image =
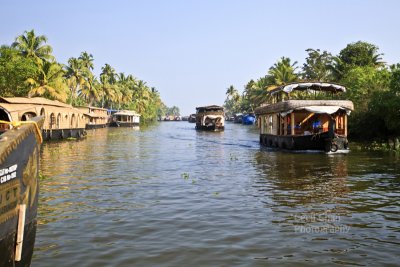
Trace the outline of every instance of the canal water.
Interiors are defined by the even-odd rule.
[[[346,155],[332,155],[276,152],[259,146],[257,128],[227,123],[225,131],[220,133],[194,131],[194,124],[183,122],[164,122],[141,129],[118,128],[102,129],[90,132],[85,140],[45,143],[42,148],[39,219],[38,229],[32,267],[75,266],[94,266],[315,266],[398,266],[400,251],[400,161],[398,156],[388,153],[353,151]]]

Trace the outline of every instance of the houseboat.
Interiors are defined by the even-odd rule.
[[[39,184],[38,179],[40,147],[42,142],[41,128],[44,120],[43,116],[39,118],[35,117],[30,121],[19,122],[15,121],[11,122],[2,120],[0,122],[0,225],[0,266],[30,266],[30,264],[33,252],[37,225],[37,216]]]
[[[188,122],[191,123],[196,123],[196,114],[190,114],[189,119],[188,117]]]
[[[195,128],[198,130],[217,131],[223,131],[224,129],[225,116],[223,107],[215,105],[211,105],[209,106],[197,107],[196,110],[196,124]]]
[[[87,107],[77,107],[77,109],[81,111],[84,115],[86,124],[85,128],[88,130],[93,129],[104,128],[106,127],[109,120],[108,110],[103,108],[89,106]]]
[[[309,82],[311,83],[295,83],[282,86],[269,90],[272,104],[263,105],[255,110],[260,128],[260,143],[265,146],[269,147],[292,150],[313,150],[329,152],[348,152],[347,127],[348,116],[354,108],[352,102],[347,100],[334,100],[336,94],[346,92],[346,88],[340,85],[329,83]]]
[[[85,130],[86,122],[84,115],[81,111],[67,104],[39,97],[30,98],[20,97],[11,97],[13,98],[0,97],[0,119],[6,121],[26,121],[33,117],[40,116],[44,116],[44,122],[42,130],[43,139],[47,140],[73,137],[74,138],[80,138],[86,134]]]
[[[123,110],[118,112],[117,112],[112,115],[112,119],[110,125],[112,127],[128,127],[139,126],[140,122],[140,115],[138,114],[134,111],[127,110]]]

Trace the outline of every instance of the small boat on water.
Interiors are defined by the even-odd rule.
[[[29,266],[32,258],[36,233],[37,223],[38,193],[39,189],[38,177],[40,148],[42,141],[42,136],[41,129],[44,121],[44,117],[36,117],[29,121],[0,121],[0,232],[0,266],[4,267],[19,266]]]
[[[260,130],[260,143],[268,147],[292,150],[313,150],[329,152],[348,152],[347,127],[347,118],[354,108],[352,102],[348,100],[333,100],[334,95],[346,91],[346,87],[339,85],[330,83],[308,82],[296,83],[281,86],[268,91],[272,99],[272,104],[267,104],[257,108],[255,112],[258,117]]]
[[[242,124],[247,125],[252,125],[254,124],[256,120],[255,118],[255,114],[251,113],[243,115],[242,120]]]
[[[110,127],[128,127],[139,126],[140,122],[140,115],[135,112],[136,111],[126,110],[122,110],[112,114],[112,121],[111,119]]]
[[[195,128],[198,130],[215,131],[222,131],[224,130],[225,118],[224,111],[223,107],[215,105],[211,105],[209,106],[196,107],[196,126]]]
[[[188,122],[191,123],[196,123],[196,114],[190,114],[189,119],[188,117]]]

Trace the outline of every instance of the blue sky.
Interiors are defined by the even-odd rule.
[[[389,64],[400,63],[400,1],[392,0],[297,0],[275,0],[142,0],[52,1],[37,0],[33,1],[2,1],[0,5],[0,44],[11,44],[15,38],[26,30],[34,29],[38,35],[46,35],[58,61],[64,63],[71,57],[78,57],[83,50],[94,55],[95,71],[97,76],[106,62],[120,72],[131,74],[157,88],[164,102],[169,106],[177,105],[184,116],[194,112],[196,106],[215,104],[223,105],[226,89],[233,84],[240,92],[250,79],[257,79],[266,74],[269,68],[282,56],[289,57],[300,66],[305,62],[307,48],[321,49],[336,54],[348,44],[361,40],[377,45],[384,54],[384,60]]]

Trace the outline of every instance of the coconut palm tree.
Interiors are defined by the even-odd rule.
[[[90,75],[86,80],[86,81],[85,85],[84,83],[80,91],[80,97],[81,95],[90,106],[93,105],[94,101],[98,101],[100,98],[100,93],[98,89],[100,86],[95,76],[94,75]]]
[[[104,76],[104,78],[108,81],[106,82],[112,85],[116,83],[117,82],[117,78],[118,76],[114,68],[113,69],[110,65],[106,63],[104,67],[101,68],[102,72],[101,72],[100,76]]]
[[[275,85],[282,85],[297,81],[299,76],[295,73],[297,61],[293,62],[292,64],[290,58],[284,57],[280,57],[282,58],[269,69],[268,74],[272,76],[274,80]]]
[[[52,47],[49,45],[44,45],[47,41],[47,37],[43,35],[36,36],[34,30],[29,31],[25,31],[23,35],[16,37],[15,42],[11,45],[21,51],[22,55],[23,55],[29,58],[34,58],[37,63],[40,64],[44,61],[54,61],[54,57],[52,54]]]
[[[25,83],[31,88],[28,95],[29,97],[36,96],[45,96],[43,97],[59,100],[65,102],[67,98],[67,88],[66,83],[64,77],[64,69],[60,64],[46,61],[44,61],[40,68],[39,73],[36,77],[28,78]]]
[[[78,59],[81,60],[83,67],[84,67],[90,72],[94,69],[94,65],[93,60],[94,62],[93,56],[92,54],[88,54],[85,50],[85,52],[82,52]]]
[[[83,63],[80,59],[74,58],[73,57],[68,60],[68,66],[66,66],[66,77],[71,80],[72,80],[69,84],[71,85],[70,89],[71,93],[71,104],[74,105],[80,90],[85,86],[87,82],[86,78],[87,74],[86,69],[83,65]]]

